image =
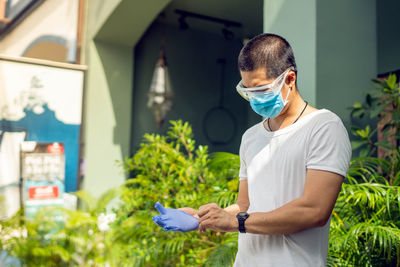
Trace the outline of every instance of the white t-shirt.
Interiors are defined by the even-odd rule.
[[[345,177],[347,173],[351,156],[351,148],[347,132],[339,117],[325,108],[308,114],[295,123],[285,128],[272,132],[267,131],[261,122],[247,130],[243,135],[240,150],[240,156],[241,164],[239,176],[241,180],[248,179],[248,192],[250,205],[247,213],[272,211],[303,195],[307,169],[323,170],[337,173]],[[323,227],[311,228],[295,234],[285,235],[265,235],[246,233],[239,233],[238,250],[234,266],[267,266],[276,267],[307,266],[317,267],[326,265],[330,220]]]

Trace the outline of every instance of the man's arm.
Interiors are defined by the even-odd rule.
[[[248,210],[250,202],[249,203],[248,192],[248,184],[247,180],[240,180],[239,185],[238,197],[236,203],[225,208],[224,210],[230,214],[235,215],[240,212],[245,212]]]
[[[326,223],[330,216],[340,190],[343,179],[343,177],[338,174],[326,171],[308,169],[303,196],[294,200],[275,210],[268,212],[263,212],[251,213],[249,217],[245,222],[246,232],[260,234],[290,234],[314,227],[322,226]],[[204,231],[208,229],[219,231],[238,231],[238,225],[237,218],[233,215],[221,209],[215,204],[208,204],[199,208],[198,214],[200,218],[199,221],[199,231]]]

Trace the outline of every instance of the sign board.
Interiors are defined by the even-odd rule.
[[[81,140],[80,135],[81,130],[84,81],[86,66],[47,61],[38,59],[20,58],[0,55],[0,198],[4,195],[5,201],[0,206],[0,217],[9,217],[18,210],[20,202],[15,200],[20,199],[20,195],[14,196],[15,192],[19,192],[20,177],[30,177],[30,183],[39,181],[46,172],[49,177],[55,176],[63,180],[61,192],[73,192],[79,189],[79,168]],[[63,172],[64,176],[60,178],[60,170],[54,169],[60,164],[56,151],[48,152],[46,146],[40,153],[46,152],[46,156],[30,155],[23,164],[25,168],[21,168],[20,148],[22,143],[28,141],[53,144],[57,142],[63,145],[59,153],[63,153],[65,167]],[[51,147],[56,150],[61,147]],[[19,172],[24,169],[24,173]]]
[[[40,208],[50,206],[63,206],[64,202],[63,200],[65,173],[65,161],[64,148],[63,144],[57,143],[49,143],[23,142],[21,145],[21,172],[23,181],[25,214],[28,217],[33,217]]]

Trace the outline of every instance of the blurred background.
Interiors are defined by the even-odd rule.
[[[328,266],[399,266],[400,244],[400,103],[399,99],[400,47],[399,23],[400,0],[146,0],[0,0],[0,266],[231,266],[237,250],[237,233],[170,233],[156,226],[150,218],[155,215],[154,203],[160,200],[166,207],[199,206],[213,201],[224,207],[235,202],[237,196],[240,142],[243,131],[263,119],[252,111],[247,101],[240,97],[235,88],[240,79],[237,63],[238,53],[248,40],[262,33],[275,33],[286,38],[294,49],[298,70],[298,88],[303,98],[315,107],[329,109],[341,117],[352,140],[353,158],[333,212],[330,233]]]
[[[247,1],[231,0],[215,1],[159,0],[147,1],[125,0],[0,0],[0,51],[2,63],[20,62],[18,57],[32,58],[24,63],[79,72],[78,78],[61,77],[58,82],[48,83],[27,77],[27,85],[16,85],[16,81],[25,79],[23,73],[17,80],[2,73],[0,80],[3,115],[0,119],[0,133],[14,132],[15,142],[30,141],[61,142],[64,146],[66,162],[65,191],[69,192],[84,189],[97,196],[108,189],[124,182],[127,177],[116,163],[136,153],[144,133],[167,133],[169,120],[181,119],[192,124],[195,139],[199,144],[208,145],[210,151],[238,152],[241,136],[246,129],[262,119],[252,112],[248,104],[236,92],[235,87],[240,78],[236,63],[238,54],[245,41],[263,32],[276,33],[286,38],[293,47],[298,66],[298,86],[303,98],[316,107],[330,109],[341,117],[348,128],[352,121],[348,108],[371,88],[371,80],[400,70],[400,37],[397,33],[400,2],[395,0],[342,0],[338,1],[318,0],[251,0]],[[33,118],[25,118],[31,133],[15,138],[17,130],[7,130],[7,126],[28,116],[27,105],[23,106],[26,114],[12,119],[10,107],[6,111],[6,101],[14,101],[6,91],[17,86],[29,87],[32,99],[36,99],[30,110],[36,114],[55,111],[58,102],[51,103],[49,96],[40,102],[31,89],[55,85],[60,91],[59,98],[66,100],[61,94],[73,87],[67,82],[77,78],[75,98],[54,115],[60,123],[49,128],[51,117],[45,117],[49,123],[38,130],[33,125],[38,125]],[[63,140],[44,136],[45,132],[64,132]],[[166,92],[156,88],[160,78]],[[75,126],[71,133],[66,133],[66,125]],[[68,121],[71,112],[77,119]],[[157,74],[157,65],[164,72]],[[11,69],[4,64],[3,69]],[[4,139],[3,154],[6,147]],[[14,150],[20,149],[18,144]]]

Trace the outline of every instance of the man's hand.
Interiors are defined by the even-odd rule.
[[[199,221],[199,231],[204,232],[208,229],[223,232],[234,232],[238,230],[238,222],[236,216],[229,213],[224,210],[214,203],[210,203],[202,206],[199,209],[198,214],[200,218]]]
[[[198,219],[191,215],[181,210],[168,208],[163,207],[158,201],[155,205],[155,207],[162,215],[157,215],[152,218],[155,223],[167,231],[181,232],[185,232],[192,231],[198,229]]]

